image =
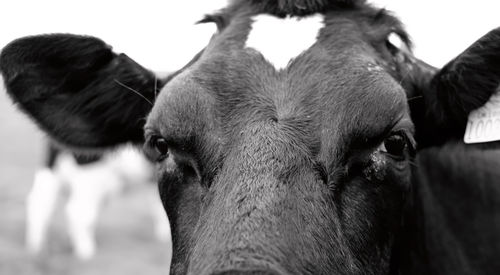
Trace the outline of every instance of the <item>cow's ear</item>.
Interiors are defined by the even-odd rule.
[[[421,100],[409,100],[412,110],[420,145],[429,145],[442,143],[450,139],[461,139],[464,135],[469,113],[473,110],[483,106],[498,89],[500,82],[500,28],[496,28],[481,38],[430,78],[426,85],[421,86]]]
[[[141,142],[143,138],[143,127],[146,116],[152,108],[157,88],[161,85],[152,72],[144,68],[125,55],[112,52],[111,48],[102,41],[93,37],[62,34],[53,34],[21,38],[12,42],[3,49],[0,56],[0,70],[3,76],[6,89],[11,98],[45,131],[59,143],[76,148],[104,148],[127,142]]]

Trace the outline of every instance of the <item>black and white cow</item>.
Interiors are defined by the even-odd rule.
[[[60,143],[81,150],[105,149],[126,142],[143,143],[146,154],[157,163],[160,193],[172,226],[173,254],[171,270],[172,274],[388,274],[494,274],[498,269],[497,255],[500,250],[500,200],[497,179],[500,172],[497,144],[465,145],[462,141],[470,112],[484,105],[497,88],[500,80],[500,29],[493,30],[439,71],[412,57],[408,36],[398,20],[385,10],[376,8],[360,0],[234,0],[221,12],[206,17],[201,23],[215,23],[218,29],[204,49],[186,66],[167,78],[161,80],[126,56],[113,53],[108,45],[93,37],[58,34],[21,38],[4,48],[0,57],[0,66],[9,95],[44,130]],[[157,96],[154,87],[163,87]]]
[[[44,165],[35,172],[34,181],[26,201],[26,244],[29,251],[34,254],[40,254],[46,244],[49,231],[56,210],[62,199],[66,216],[67,228],[75,256],[82,260],[88,260],[95,255],[97,247],[95,234],[99,215],[106,203],[124,193],[135,192],[140,189],[145,189],[144,204],[148,205],[154,225],[154,234],[158,240],[169,244],[171,239],[169,225],[156,189],[153,183],[155,179],[153,165],[136,149],[130,146],[124,146],[103,154],[83,155],[64,150],[49,142],[47,149],[47,156]],[[64,198],[64,194],[68,194],[68,199]]]

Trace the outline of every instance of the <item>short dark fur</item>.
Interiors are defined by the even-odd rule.
[[[237,6],[241,4],[241,2],[250,2],[257,7],[259,11],[282,17],[287,15],[292,16],[304,16],[316,13],[324,13],[331,10],[346,9],[351,9],[362,5],[366,0],[253,0],[249,1],[241,0],[236,0],[232,3]]]
[[[459,142],[449,142],[441,147],[431,147],[421,151],[415,165],[419,168],[414,170],[412,195],[407,207],[403,223],[404,228],[398,248],[394,253],[398,262],[394,265],[397,274],[497,274],[500,267],[500,263],[496,260],[500,247],[500,199],[500,189],[497,184],[500,170],[500,153],[498,149],[492,150],[492,145],[475,145],[465,146]]]
[[[217,23],[218,30],[209,43],[188,65],[164,80],[156,82],[154,75],[125,56],[114,54],[106,44],[96,38],[67,35],[53,35],[23,38],[7,46],[0,56],[0,67],[10,96],[44,129],[60,142],[75,147],[103,148],[127,141],[141,142],[145,115],[149,113],[145,127],[145,152],[158,161],[160,193],[171,222],[174,254],[171,274],[495,274],[499,267],[495,258],[500,252],[499,189],[497,180],[500,175],[497,144],[466,146],[460,141],[468,112],[485,102],[496,89],[500,80],[499,29],[492,31],[439,71],[412,56],[409,38],[399,21],[385,10],[376,9],[362,1],[284,0],[236,0],[226,9],[201,21]],[[315,45],[292,60],[284,70],[276,70],[258,51],[243,47],[251,27],[252,16],[263,12],[279,16],[305,16],[318,12],[325,14],[325,24]],[[395,32],[409,46],[398,50],[386,38]],[[156,102],[153,87],[166,83]],[[145,97],[135,95],[117,83],[116,79]],[[420,146],[413,159],[415,138]]]

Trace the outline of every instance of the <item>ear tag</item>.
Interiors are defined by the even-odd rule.
[[[496,141],[500,140],[500,89],[494,94],[493,94],[487,103],[483,106],[471,112],[469,115],[464,138],[464,142],[468,144],[475,143],[480,143]]]

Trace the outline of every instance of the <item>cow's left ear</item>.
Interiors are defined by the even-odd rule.
[[[0,68],[8,94],[38,125],[54,139],[66,146],[85,149],[110,147],[121,143],[142,141],[145,118],[151,109],[157,90],[162,84],[151,71],[147,70],[125,55],[115,53],[102,41],[93,37],[64,34],[53,34],[21,38],[12,42],[3,49],[0,56]]]
[[[416,75],[420,76],[418,82],[419,92],[410,96],[409,102],[417,133],[417,138],[420,147],[439,144],[451,139],[462,139],[464,135],[469,113],[474,110],[484,105],[497,90],[500,84],[500,27],[485,35],[441,69],[437,73],[424,64],[419,64],[420,70]]]

